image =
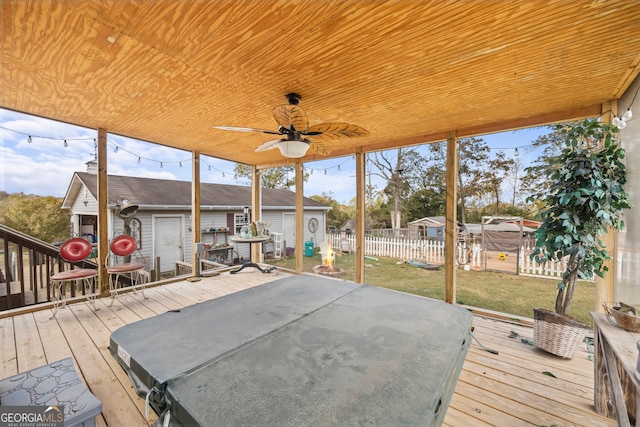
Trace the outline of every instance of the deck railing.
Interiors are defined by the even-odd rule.
[[[0,224],[0,311],[34,304],[38,304],[52,301],[52,291],[50,275],[55,272],[76,268],[97,268],[97,263],[89,261],[77,263],[59,262],[59,248],[53,245],[34,238],[4,225]],[[76,289],[72,286],[69,292],[71,297],[76,297]]]

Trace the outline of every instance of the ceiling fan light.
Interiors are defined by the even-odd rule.
[[[301,141],[297,141],[293,140],[289,141],[286,140],[279,143],[278,147],[282,155],[288,158],[300,158],[304,156],[309,148],[309,144]]]

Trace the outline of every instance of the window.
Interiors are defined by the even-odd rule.
[[[235,222],[234,227],[235,233],[236,235],[240,234],[241,228],[244,226],[249,224],[249,220],[247,215],[246,217],[244,213],[240,214],[235,214]]]

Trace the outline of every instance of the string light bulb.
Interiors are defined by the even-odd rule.
[[[517,146],[514,151],[514,157],[518,157],[519,156],[519,152]]]
[[[114,153],[118,153],[119,147],[117,146],[115,146]]]
[[[65,138],[63,146],[66,148],[67,146],[68,148],[68,143],[66,139]]]
[[[163,168],[163,162],[160,162],[160,168]]]
[[[29,135],[27,141],[28,143],[32,143],[32,139],[31,135]]]
[[[138,157],[138,161],[136,162],[141,163],[141,157]]]
[[[633,117],[632,112],[630,106],[625,113],[621,116],[620,117],[616,115],[613,119],[611,124],[621,130],[625,128],[626,128],[627,124],[626,122],[630,120]]]

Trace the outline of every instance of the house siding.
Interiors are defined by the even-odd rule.
[[[140,223],[140,252],[146,260],[148,269],[155,269],[156,254],[154,253],[155,241],[154,218],[165,216],[178,216],[182,218],[181,243],[181,254],[183,262],[192,263],[192,251],[193,233],[196,233],[197,241],[209,242],[213,236],[202,236],[202,229],[212,228],[229,227],[228,243],[232,244],[229,238],[236,232],[228,220],[236,214],[243,214],[242,207],[242,203],[228,204],[219,198],[235,197],[233,189],[237,188],[236,192],[247,191],[246,187],[221,186],[227,192],[214,198],[216,202],[223,202],[218,206],[211,206],[211,200],[201,208],[200,219],[200,230],[192,230],[192,215],[190,209],[181,209],[177,205],[175,209],[168,209],[158,197],[154,198],[159,208],[144,204],[142,199],[130,199],[141,205],[135,217]],[[95,216],[98,210],[97,199],[85,182],[92,183],[95,177],[80,172],[73,180],[62,207],[71,209],[72,217],[72,232],[80,235],[80,219],[82,215]],[[316,246],[325,240],[326,207],[311,200],[307,200],[304,212],[304,241],[314,240]],[[282,190],[276,190],[274,203],[281,203],[282,206],[265,206],[262,211],[262,218],[270,231],[284,233],[284,215],[294,213],[296,208],[285,199],[292,197]],[[125,179],[130,185],[140,185],[136,179],[131,177],[114,179],[109,181],[114,183],[114,188],[110,189],[109,199],[111,207],[107,221],[109,239],[123,232],[125,222],[114,214],[113,201],[129,197],[125,194],[117,193],[119,187],[117,183]],[[249,257],[249,245],[234,245],[235,249],[234,257]],[[308,229],[308,221],[312,218],[317,218],[319,226],[315,236]],[[174,264],[175,260],[161,260],[162,270],[166,270],[169,264]],[[295,241],[289,241],[286,246],[295,246]],[[147,180],[143,182],[151,182],[158,186],[156,181]],[[137,193],[140,198],[149,196]],[[169,184],[176,185],[175,181]]]

